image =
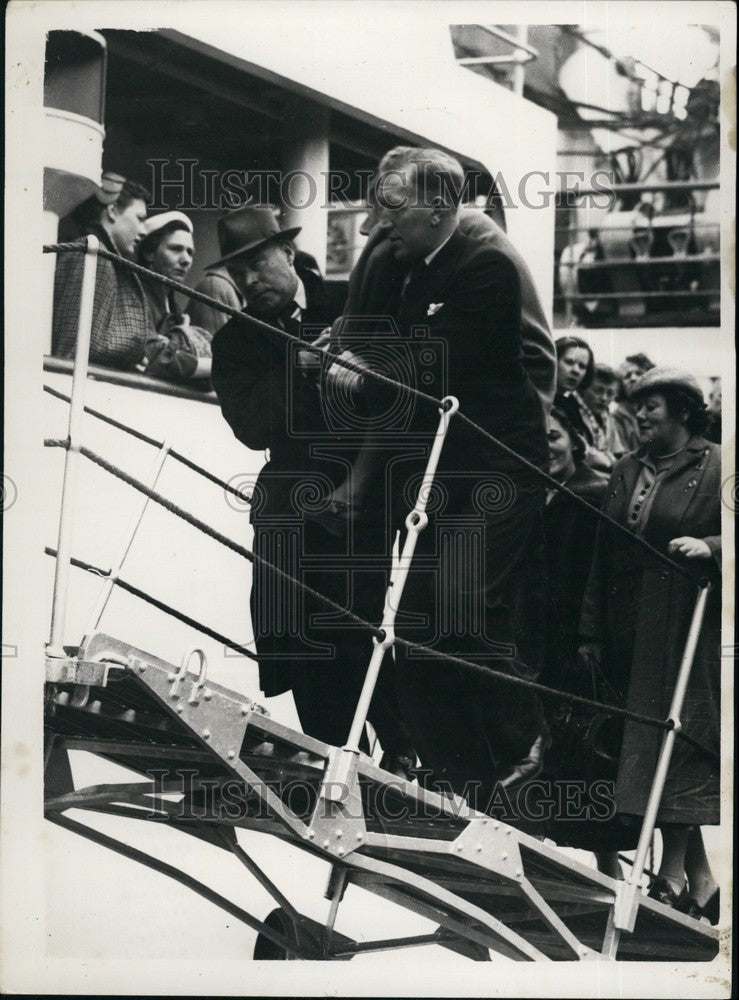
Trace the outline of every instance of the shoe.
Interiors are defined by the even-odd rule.
[[[701,919],[703,915],[703,909],[692,896],[686,894],[685,899],[682,893],[679,901],[672,907],[677,911],[697,920]]]
[[[685,906],[689,898],[687,883],[685,884],[680,892],[676,892],[669,881],[658,876],[653,882],[647,894],[649,898],[669,907],[676,909],[680,912],[686,912],[680,908]]]
[[[680,905],[676,905],[675,909],[695,919],[707,919],[713,927],[718,923],[720,906],[720,889],[717,888],[712,894],[704,905],[700,906],[693,896],[688,896]]]
[[[702,908],[702,916],[707,918],[712,926],[716,926],[719,920],[720,904],[720,889],[717,888],[706,903]]]
[[[398,753],[389,753],[385,752],[380,761],[380,768],[403,780],[410,782],[414,780],[413,770],[416,764],[416,760],[415,756]]]

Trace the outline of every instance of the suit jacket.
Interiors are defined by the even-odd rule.
[[[457,230],[427,266],[414,268],[396,313],[401,334],[411,344],[416,361],[415,368],[422,389],[426,346],[446,356],[444,385],[439,388],[458,397],[463,411],[508,447],[542,469],[548,462],[544,412],[541,401],[524,368],[521,331],[522,299],[518,270],[510,258],[490,244],[475,241]],[[514,457],[507,454],[461,422],[453,420],[438,468],[463,472],[493,470],[506,475],[519,487],[539,480]],[[427,403],[417,403],[413,429],[421,434],[432,435],[438,422],[438,412]],[[425,327],[429,333],[423,338],[412,334],[412,327]]]
[[[459,229],[462,233],[495,249],[516,272],[516,282],[520,291],[520,312],[521,346],[525,371],[538,393],[546,412],[551,408],[556,388],[556,354],[551,333],[529,267],[510,239],[496,223],[482,212],[472,209],[463,209],[460,215]],[[350,278],[347,302],[344,311],[345,316],[378,315],[387,313],[403,282],[404,272],[394,259],[389,241],[385,237],[382,227],[378,226],[372,232]]]

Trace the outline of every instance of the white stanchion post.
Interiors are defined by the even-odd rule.
[[[80,429],[84,410],[84,403],[91,337],[99,241],[95,236],[88,236],[83,270],[75,356],[68,425],[69,446],[65,454],[65,459],[55,571],[50,636],[46,649],[47,656],[61,658],[65,656],[63,645],[66,617],[69,577],[71,562],[74,512],[79,460]]]
[[[615,939],[611,946],[615,955],[620,931],[632,932],[635,926],[641,892],[641,883],[647,855],[653,834],[676,738],[681,728],[680,718],[711,585],[708,581],[702,583],[697,597],[668,716],[674,726],[665,733],[646,808],[634,862],[626,880],[618,885],[615,907],[614,922],[616,930]]]
[[[373,639],[374,647],[354,716],[347,742],[335,759],[335,765],[326,776],[321,793],[322,797],[329,798],[340,795],[344,772],[348,773],[349,765],[346,754],[359,754],[359,745],[386,650],[393,646],[395,639],[394,624],[420,532],[424,530],[428,522],[426,508],[451,418],[459,408],[459,401],[452,395],[441,400],[440,419],[414,509],[409,514],[405,522],[408,533],[399,560],[393,569],[386,593],[381,628],[384,637]]]

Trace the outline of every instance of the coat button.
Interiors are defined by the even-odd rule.
[[[664,571],[660,573],[660,579],[664,581],[668,580],[668,573]]]
[[[697,484],[697,480],[694,478],[688,482],[688,487],[691,488],[695,486]]]

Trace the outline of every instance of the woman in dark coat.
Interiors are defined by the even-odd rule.
[[[605,523],[599,527],[592,569],[584,597],[581,625],[583,664],[601,664],[631,711],[663,719],[667,717],[689,627],[699,580],[707,577],[712,586],[681,715],[682,731],[706,749],[698,750],[680,738],[676,741],[657,818],[663,841],[663,859],[649,896],[697,915],[717,916],[717,887],[708,866],[697,827],[719,824],[720,630],[721,626],[720,449],[701,436],[707,418],[702,393],[694,377],[669,369],[654,368],[641,377],[632,395],[638,400],[637,418],[645,445],[616,464],[602,511],[681,565],[691,579],[668,567]],[[658,729],[629,721],[625,722],[617,782],[617,808],[621,814],[643,817],[663,735]]]
[[[550,475],[591,506],[591,510],[555,488],[549,492],[544,514],[547,561],[548,597],[545,669],[542,681],[557,690],[588,697],[607,698],[596,678],[589,678],[580,666],[578,657],[579,625],[583,594],[589,576],[598,523],[597,513],[607,492],[607,480],[590,469],[584,462],[586,444],[563,412],[556,407],[550,412],[548,437],[549,443]],[[597,779],[613,781],[612,766],[597,755],[588,740],[596,714],[570,701],[556,699],[546,703],[553,744],[545,756],[543,777],[553,783],[565,781],[586,782],[592,789]],[[595,850],[599,869],[613,877],[622,877],[613,840],[623,835],[617,825],[601,819],[568,821],[564,815],[554,815],[545,831],[560,844]],[[593,811],[594,803],[590,800],[587,806]]]
[[[585,463],[596,471],[608,475],[613,465],[613,456],[607,452],[605,438],[597,419],[581,394],[590,387],[595,377],[595,365],[593,353],[586,341],[579,337],[563,336],[555,341],[557,360],[557,379],[554,405],[565,414],[576,431],[586,443]]]
[[[544,515],[549,589],[547,626],[546,684],[582,694],[582,671],[578,665],[579,624],[582,597],[589,575],[597,525],[597,517],[565,494],[552,489],[548,495]],[[549,445],[550,475],[596,509],[600,508],[607,489],[607,480],[593,472],[584,462],[585,444],[565,414],[556,407],[550,412],[548,437]]]

